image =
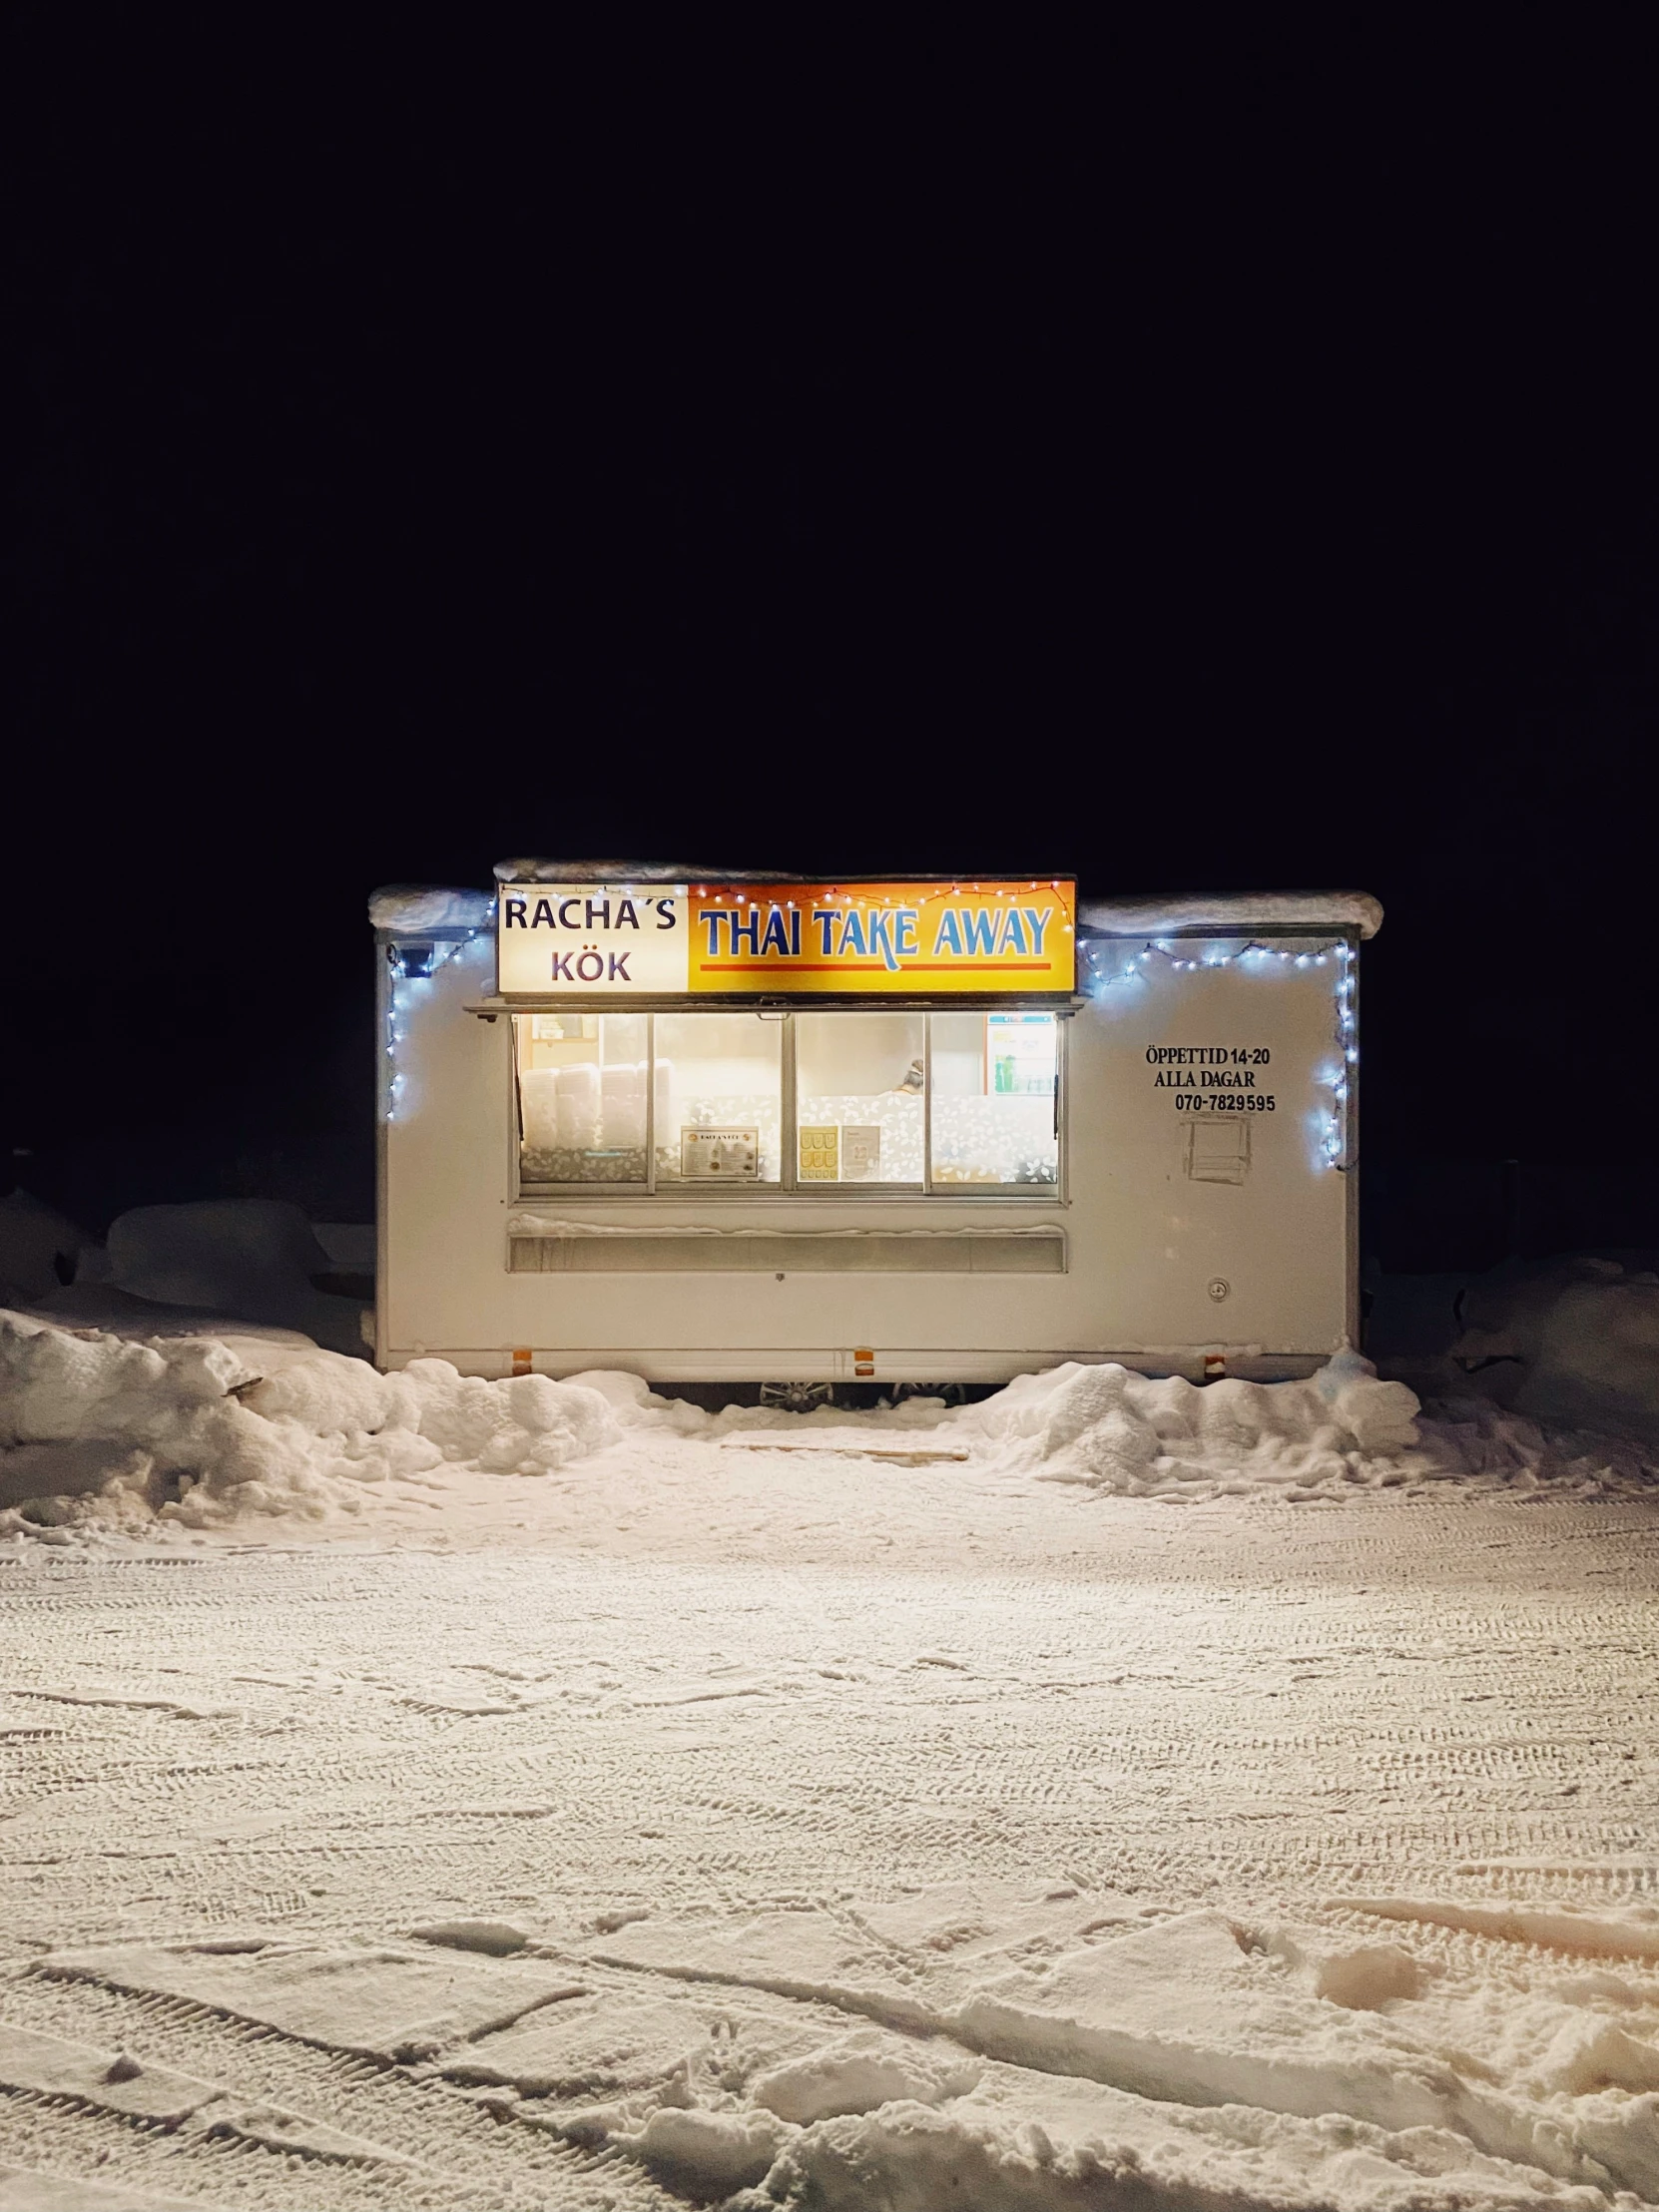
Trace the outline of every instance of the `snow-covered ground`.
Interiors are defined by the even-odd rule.
[[[409,2208],[776,2206],[1036,2212],[1075,2207],[1431,2212],[1659,2204],[1659,1738],[1653,1702],[1659,1502],[1651,1444],[1557,1427],[1470,1395],[1420,1419],[1408,1393],[1343,1359],[1308,1385],[1146,1383],[1115,1369],[1064,1369],[962,1410],[914,1402],[883,1416],[697,1413],[622,1378],[466,1382],[434,1364],[391,1379],[276,1330],[136,1340],[36,1313],[0,1328],[0,2206]]]

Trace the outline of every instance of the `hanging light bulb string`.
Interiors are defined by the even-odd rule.
[[[418,941],[428,949],[429,967],[424,974],[406,974],[399,961],[393,958],[386,1011],[383,1117],[388,1123],[399,1119],[399,1108],[408,1104],[408,1078],[398,1050],[408,1040],[407,1021],[425,993],[429,992],[437,972],[452,959],[466,957],[480,948],[490,950],[493,943],[494,904],[484,923]],[[387,950],[395,955],[396,945],[389,945]]]
[[[1316,1070],[1316,1080],[1331,1093],[1331,1105],[1317,1110],[1314,1133],[1317,1156],[1321,1163],[1346,1173],[1356,1164],[1349,1156],[1349,1110],[1353,1071],[1360,1061],[1355,983],[1355,948],[1346,938],[1314,950],[1268,945],[1254,939],[1227,952],[1210,946],[1187,957],[1178,952],[1177,944],[1194,940],[1147,939],[1116,974],[1090,973],[1089,994],[1097,1004],[1107,1005],[1107,994],[1119,986],[1150,983],[1159,963],[1169,972],[1213,971],[1237,967],[1248,973],[1267,974],[1334,966],[1334,987],[1336,1066]],[[1083,962],[1093,971],[1104,948],[1123,941],[1096,937],[1080,941]]]
[[[1197,957],[1181,958],[1176,949],[1177,939],[1146,940],[1141,950],[1131,954],[1127,965],[1118,975],[1098,978],[1102,984],[1143,979],[1146,966],[1160,955],[1173,970],[1220,969],[1249,961],[1287,963],[1296,967],[1323,966],[1335,959],[1345,971],[1353,960],[1353,947],[1344,939],[1314,950],[1271,946],[1254,939],[1226,953],[1208,949]],[[1083,958],[1091,963],[1107,946],[1121,943],[1121,939],[1083,936],[1079,945]]]

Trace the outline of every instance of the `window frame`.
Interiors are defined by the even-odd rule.
[[[553,1009],[536,1005],[511,1007],[508,1121],[512,1190],[515,1200],[534,1202],[571,1200],[742,1203],[1005,1203],[1051,1206],[1068,1203],[1069,1034],[1074,1005],[1008,1000],[989,1005],[895,1005],[880,1001],[855,1006],[815,1004],[757,1007],[754,1002],[638,1005],[560,1003],[559,1012],[645,1015],[648,1070],[656,1069],[658,1014],[746,1012],[781,1025],[779,1180],[718,1186],[682,1181],[658,1183],[656,1172],[655,1078],[649,1074],[645,1085],[647,1174],[643,1181],[527,1182],[522,1173],[523,1137],[519,1022]],[[802,1183],[798,1178],[799,1144],[796,1014],[900,1012],[921,1014],[923,1023],[922,1176],[920,1183]],[[932,1015],[936,1013],[990,1013],[1003,1011],[1053,1014],[1056,1040],[1054,1104],[1057,1179],[1053,1185],[933,1183]]]

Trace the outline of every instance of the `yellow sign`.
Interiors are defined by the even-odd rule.
[[[497,988],[507,996],[736,995],[1069,993],[1075,988],[1075,883],[1068,879],[974,881],[942,879],[843,884],[709,884],[543,883],[503,886],[498,909]]]
[[[1016,881],[693,886],[689,895],[689,989],[694,993],[826,993],[1070,992],[1075,986],[1075,883],[1065,878]]]
[[[802,1181],[839,1181],[839,1125],[807,1126],[803,1125],[799,1132],[799,1156],[798,1179]]]

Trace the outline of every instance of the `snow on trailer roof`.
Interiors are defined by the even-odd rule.
[[[1080,907],[1079,920],[1098,933],[1129,935],[1212,928],[1228,931],[1244,929],[1355,928],[1367,939],[1378,933],[1383,916],[1380,900],[1359,890],[1301,890],[1222,894],[1165,894],[1093,901]],[[690,882],[695,883],[824,881],[826,877],[779,869],[738,868],[621,859],[591,860],[517,858],[496,862],[493,874],[502,883],[607,881],[612,882]],[[844,877],[848,882],[862,879],[859,871]]]
[[[379,887],[368,898],[368,913],[371,924],[378,930],[407,934],[470,933],[486,927],[492,918],[494,901],[489,891],[469,888],[393,884]]]
[[[698,865],[682,862],[600,859],[515,858],[496,862],[493,871],[497,881],[506,883],[527,882],[697,883],[817,881],[822,879],[784,870]]]
[[[1372,894],[1354,890],[1313,890],[1210,895],[1177,894],[1091,901],[1080,906],[1078,918],[1085,930],[1102,935],[1151,936],[1175,932],[1322,929],[1357,929],[1363,938],[1375,937],[1382,923],[1382,906]],[[600,860],[514,859],[496,863],[494,873],[498,882],[783,882],[817,880],[792,871],[699,867],[689,863]],[[389,884],[371,893],[368,916],[376,928],[393,932],[471,931],[488,926],[493,902],[489,893],[480,889]]]
[[[1306,929],[1357,929],[1366,940],[1379,933],[1384,913],[1378,898],[1363,891],[1313,890],[1214,895],[1181,894],[1092,901],[1079,905],[1078,920],[1085,929],[1096,934],[1151,937],[1178,932],[1212,931],[1225,935],[1258,930],[1279,932]]]

